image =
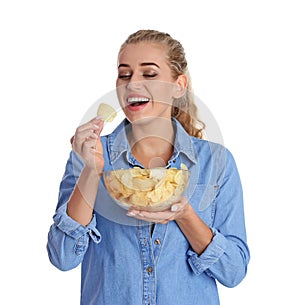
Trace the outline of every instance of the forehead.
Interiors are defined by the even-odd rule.
[[[153,62],[161,64],[167,64],[167,50],[165,46],[161,44],[157,43],[145,42],[141,42],[137,43],[132,43],[127,45],[120,51],[118,59],[118,64],[139,65],[144,62]]]

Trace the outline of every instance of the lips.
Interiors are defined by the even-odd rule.
[[[128,104],[132,107],[139,106],[147,103],[151,100],[150,99],[146,97],[136,96],[131,96],[133,97],[128,97],[127,100]]]

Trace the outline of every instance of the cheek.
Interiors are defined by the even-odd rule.
[[[148,89],[152,94],[153,100],[156,101],[168,104],[168,105],[172,104],[173,100],[173,98],[174,84],[169,83],[159,82],[160,83],[156,83],[149,85],[148,84]]]
[[[124,97],[125,95],[125,90],[124,86],[120,85],[119,86],[117,81],[116,88],[116,92],[118,99],[120,105],[123,106],[125,105]]]

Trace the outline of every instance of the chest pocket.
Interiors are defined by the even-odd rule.
[[[204,184],[196,184],[192,195],[189,199],[190,203],[193,207],[195,211],[204,222],[209,226],[211,226],[213,222],[215,213],[215,200],[218,189],[218,185]]]

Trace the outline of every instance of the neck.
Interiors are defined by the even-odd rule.
[[[173,146],[175,134],[172,123],[171,119],[159,118],[152,118],[144,121],[145,122],[132,123],[130,132],[127,134],[131,149],[133,154],[137,160],[141,162],[144,166],[149,167],[161,166],[165,165],[173,153]]]

